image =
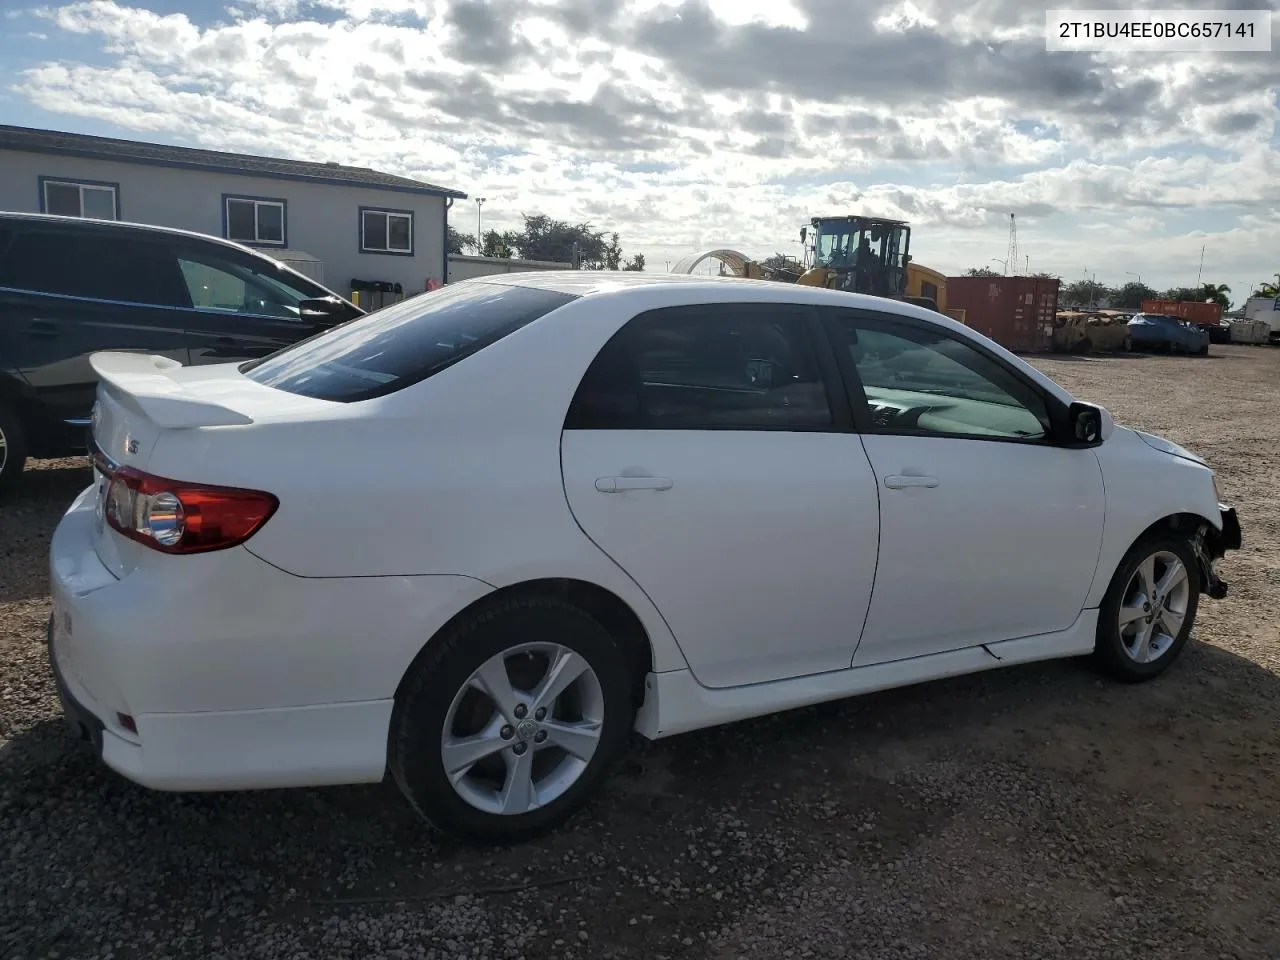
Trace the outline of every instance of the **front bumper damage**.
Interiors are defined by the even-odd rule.
[[[1219,503],[1222,525],[1221,531],[1205,523],[1200,526],[1193,541],[1193,546],[1200,564],[1202,591],[1212,598],[1219,599],[1226,597],[1229,585],[1217,575],[1216,564],[1228,550],[1240,550],[1242,543],[1241,527],[1235,509]]]

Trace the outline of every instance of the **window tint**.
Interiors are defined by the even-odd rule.
[[[322,399],[350,402],[386,395],[427,378],[494,343],[536,319],[576,299],[573,295],[526,287],[468,281],[417,296],[349,322],[240,368],[252,380],[284,391]]]
[[[839,323],[842,344],[860,379],[875,427],[885,432],[1029,439],[1047,436],[1051,426],[1046,403],[1037,393],[980,351],[952,336],[899,325],[889,327],[852,321]]]
[[[805,312],[783,306],[744,304],[681,308],[653,311],[630,320],[606,345],[586,373],[565,421],[568,429],[830,429],[834,423],[827,394],[805,327]]]
[[[239,262],[235,259],[201,251],[183,249],[179,251],[177,260],[193,306],[198,308],[281,318],[300,321],[299,301],[324,294],[320,291],[303,287],[286,274],[272,275]]]
[[[82,183],[75,181],[41,180],[43,195],[43,212],[58,215],[111,220],[118,219],[116,188],[112,185]]]
[[[362,209],[361,214],[361,247],[365,252],[412,253],[412,213],[405,211]]]
[[[0,285],[45,293],[168,306],[185,306],[185,298],[172,256],[164,244],[135,238],[123,232],[19,229],[5,255],[0,258]]]
[[[285,240],[285,205],[283,201],[225,197],[226,237],[237,242],[253,244],[283,245]]]

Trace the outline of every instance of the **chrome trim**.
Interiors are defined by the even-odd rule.
[[[0,286],[0,294],[6,293],[48,298],[75,302],[154,310],[177,311],[205,316],[236,317],[273,321],[295,324],[306,329],[307,324],[300,319],[268,315],[236,312],[211,308],[188,307],[173,305],[151,304],[129,301],[51,293],[4,286]]]
[[[62,422],[66,425],[76,427],[86,427],[92,425],[92,418],[84,418],[82,419],[66,419]]]

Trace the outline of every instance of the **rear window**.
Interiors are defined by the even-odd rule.
[[[313,398],[351,403],[386,395],[423,380],[494,343],[518,329],[578,297],[554,291],[481,282],[473,282],[447,286],[382,309],[240,367],[249,379],[270,387]]]

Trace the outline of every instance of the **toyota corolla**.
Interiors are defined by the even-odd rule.
[[[889,300],[760,281],[570,272],[469,280],[415,297],[252,362],[187,368],[163,357],[102,352],[91,359],[100,381],[93,431],[95,479],[62,517],[51,545],[50,655],[67,717],[113,770],[159,790],[220,790],[376,782],[390,774],[415,809],[444,832],[478,843],[517,842],[555,827],[582,805],[635,732],[653,739],[859,693],[1044,659],[1084,657],[1124,681],[1150,680],[1172,664],[1186,645],[1201,597],[1226,595],[1216,564],[1242,541],[1235,511],[1221,503],[1211,468],[1170,441],[1121,426],[992,341],[939,314]]]

